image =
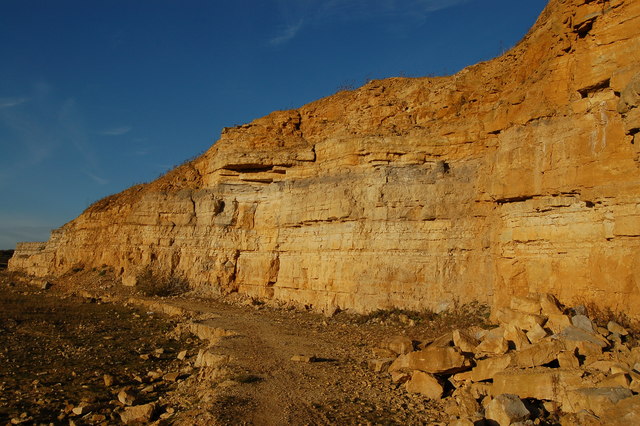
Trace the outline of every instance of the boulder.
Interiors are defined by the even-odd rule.
[[[440,336],[434,340],[423,346],[425,347],[422,348],[429,347],[445,347],[452,346],[454,342],[453,341],[453,334],[451,331]]]
[[[539,366],[550,363],[558,358],[559,353],[565,349],[563,342],[556,340],[546,340],[523,350],[513,353],[511,357],[511,367],[525,368]]]
[[[507,340],[503,337],[496,337],[487,335],[482,341],[476,348],[476,354],[487,354],[498,355],[505,354],[509,350],[509,346]]]
[[[377,348],[372,348],[372,354],[374,358],[393,358],[395,359],[398,355],[399,354],[387,348],[383,348],[375,347]]]
[[[522,329],[527,331],[533,328],[535,324],[542,326],[547,322],[544,316],[524,313],[505,307],[492,310],[490,318],[491,321],[497,324],[510,324],[515,325]]]
[[[611,407],[607,408],[602,415],[602,417],[609,425],[619,426],[640,425],[640,395],[636,395],[628,398],[624,398]]]
[[[471,380],[475,382],[492,379],[496,373],[503,371],[511,364],[511,355],[503,355],[496,357],[492,357],[482,360],[476,361],[476,365],[471,371]]]
[[[103,376],[103,380],[104,384],[106,387],[110,387],[114,385],[115,381],[115,377],[109,374],[104,374]]]
[[[564,394],[568,389],[580,388],[583,372],[579,370],[546,368],[542,367],[537,367],[530,369],[523,370],[517,369],[512,369],[499,372],[494,375],[494,379],[491,391],[492,395],[499,395],[505,393],[515,394],[521,398],[533,398],[542,400],[561,401]]]
[[[561,332],[567,327],[572,326],[571,319],[567,315],[561,314],[551,314],[547,316],[547,321],[544,326],[544,327],[552,332],[552,333],[557,334]]]
[[[574,315],[571,319],[571,321],[572,325],[585,331],[590,333],[594,333],[594,328],[593,324],[589,318],[587,316],[583,315]]]
[[[397,357],[388,368],[388,372],[392,372],[404,370],[408,370],[410,368],[408,354],[404,354]]]
[[[411,393],[418,393],[431,399],[440,399],[444,390],[439,381],[433,375],[420,371],[414,371],[410,380],[406,382],[405,386],[407,391]]]
[[[523,421],[529,418],[530,412],[518,396],[511,394],[500,394],[491,400],[485,407],[485,418],[496,422],[500,425],[510,425],[514,423]]]
[[[454,346],[458,347],[462,352],[473,353],[478,345],[481,344],[479,340],[471,336],[465,332],[460,330],[454,330],[452,334]]]
[[[527,336],[519,326],[513,324],[505,325],[504,339],[513,344],[516,350],[521,350],[530,346],[532,346]]]
[[[368,361],[368,365],[370,369],[377,373],[383,372],[387,370],[390,365],[395,361],[395,358],[378,358],[376,359],[371,359]]]
[[[411,374],[407,372],[397,371],[395,371],[390,373],[391,377],[391,381],[394,383],[400,384],[404,383],[410,379],[411,378]]]
[[[609,346],[608,341],[604,338],[594,333],[585,331],[584,329],[573,326],[565,327],[562,332],[556,334],[555,337],[566,342],[568,347],[570,343],[575,344],[583,342],[594,344],[602,348],[605,348]]]
[[[386,339],[382,342],[381,347],[390,350],[396,354],[399,355],[408,353],[414,350],[414,348],[412,340],[405,336],[401,336],[397,335]]]
[[[434,374],[441,374],[445,373],[450,374],[462,371],[468,370],[471,366],[470,360],[462,354],[458,348],[452,347],[432,347],[430,346],[420,351],[417,351],[407,354],[409,368],[412,369]]]
[[[123,404],[129,406],[133,405],[134,404],[136,400],[136,396],[127,388],[123,388],[123,389],[119,391],[117,396],[119,401]]]
[[[125,407],[124,411],[119,414],[123,423],[127,424],[135,422],[140,423],[148,423],[152,419],[156,406],[155,403],[153,403],[129,407]]]
[[[570,369],[574,369],[579,368],[580,364],[578,359],[573,352],[569,351],[561,351],[558,355],[557,359],[561,368]]]
[[[598,383],[598,386],[604,388],[613,387],[611,388],[616,388],[620,387],[629,389],[631,384],[631,380],[627,374],[622,372],[621,372],[610,375],[603,380]]]
[[[551,315],[561,315],[563,312],[558,301],[553,295],[549,294],[542,294],[539,296],[539,300],[541,308],[541,315],[548,317]]]
[[[629,334],[627,330],[623,327],[617,323],[613,321],[609,321],[608,325],[607,323],[607,328],[611,333],[615,333],[621,335],[621,336],[625,336]]]
[[[597,417],[602,417],[605,411],[613,407],[617,402],[630,397],[634,394],[628,389],[617,387],[590,388],[569,390],[562,404],[563,412],[576,413],[582,410],[591,410]]]
[[[537,343],[548,335],[544,328],[539,325],[535,324],[534,327],[527,332],[526,335],[530,342],[533,344]]]

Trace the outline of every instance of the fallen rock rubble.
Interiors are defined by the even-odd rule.
[[[443,399],[452,424],[471,424],[483,420],[499,425],[530,424],[542,417],[566,424],[629,424],[640,417],[640,347],[633,347],[628,329],[613,321],[600,328],[587,316],[584,307],[570,309],[562,306],[551,294],[513,297],[509,307],[494,309],[490,318],[496,327],[489,330],[477,329],[455,330],[428,342],[415,342],[403,336],[385,339],[373,351],[374,357],[368,364],[375,371],[391,375],[391,381],[409,392],[421,394],[431,399]]]

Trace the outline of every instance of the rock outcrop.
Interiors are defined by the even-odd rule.
[[[322,309],[349,308],[362,311],[393,306],[414,309],[472,300],[503,305],[515,296],[538,292],[555,294],[562,302],[590,301],[640,317],[640,22],[640,2],[633,0],[551,0],[533,28],[518,45],[499,58],[464,69],[451,77],[375,80],[356,90],[340,92],[292,111],[279,111],[242,126],[224,129],[220,139],[205,154],[149,184],[136,186],[93,204],[81,216],[53,232],[47,244],[19,245],[8,267],[39,275],[60,275],[77,266],[112,265],[125,284],[135,285],[135,277],[145,268],[186,277],[198,291],[240,291],[254,296],[296,301]]]

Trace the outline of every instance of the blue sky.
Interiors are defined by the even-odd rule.
[[[546,4],[545,0],[243,0],[228,1],[179,0],[0,0],[0,249],[13,247],[16,241],[46,241],[49,231],[78,216],[92,202],[140,182],[149,182],[177,164],[206,150],[219,136],[221,128],[245,123],[275,110],[295,108],[349,86],[357,87],[373,77],[449,75],[468,65],[494,57],[521,40]]]

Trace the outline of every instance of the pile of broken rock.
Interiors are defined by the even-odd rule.
[[[403,384],[408,392],[419,393],[431,399],[442,399],[453,424],[465,425],[484,420],[497,424],[538,424],[541,418],[554,418],[562,424],[640,424],[640,347],[630,347],[628,331],[614,321],[609,322],[606,328],[597,326],[585,315],[584,308],[564,309],[552,295],[543,295],[513,298],[509,308],[499,308],[492,311],[491,320],[499,326],[488,331],[478,327],[450,332],[433,341],[420,343],[403,336],[386,339],[374,352],[375,358],[369,362],[376,372],[389,372],[394,383]]]

